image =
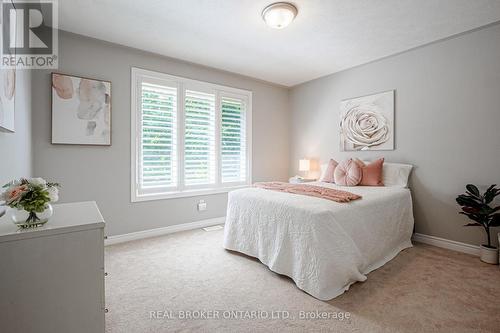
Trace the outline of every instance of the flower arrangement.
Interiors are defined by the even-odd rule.
[[[50,203],[57,202],[59,198],[59,184],[48,182],[42,178],[33,178],[29,179],[21,178],[22,179],[12,181],[2,186],[5,190],[0,196],[0,200],[5,201],[4,205],[14,209],[27,211],[28,215],[22,226],[42,224],[47,221],[42,221],[37,214],[41,213],[50,208]]]

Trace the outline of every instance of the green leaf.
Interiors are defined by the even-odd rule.
[[[479,207],[482,203],[481,201],[475,198],[468,195],[460,194],[456,199],[457,203],[462,206],[476,207],[480,208]]]
[[[473,195],[477,197],[480,197],[480,193],[478,189],[475,185],[471,184],[467,184],[469,185],[466,185],[466,189]]]
[[[490,187],[488,187],[488,189],[484,192],[487,193],[494,192],[495,190],[496,184],[492,184],[494,185],[490,185]]]
[[[493,213],[493,209],[490,206],[486,205],[482,205],[482,206],[479,211],[478,213],[482,215],[489,215]]]
[[[496,188],[496,184],[493,184],[487,189],[484,196],[485,198],[485,203],[488,204],[492,202],[496,196],[500,195],[500,189],[498,189]]]
[[[2,186],[2,188],[7,188],[11,186],[15,183],[14,179],[13,181],[11,181]]]
[[[490,226],[493,227],[500,227],[500,213],[495,213],[497,214],[494,214],[490,222]]]
[[[476,214],[465,212],[460,212],[458,213],[466,216],[472,220],[476,221],[476,222],[480,223],[482,222],[482,218],[480,217]]]

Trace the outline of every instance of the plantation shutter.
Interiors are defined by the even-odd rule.
[[[248,91],[136,68],[132,68],[131,73],[132,83],[131,88],[132,102],[131,123],[132,149],[131,198],[132,202],[171,198],[224,192],[230,189],[251,184],[251,159],[252,93]]]
[[[184,113],[185,121],[184,152],[184,182],[185,186],[197,186],[211,184],[215,184],[216,167],[215,144],[215,94],[189,90],[185,90],[185,99]]]
[[[221,99],[221,183],[245,182],[246,178],[247,168],[246,151],[247,147],[246,142],[246,121],[245,103],[243,99],[233,98],[223,96]]]
[[[139,177],[139,182],[142,192],[154,192],[161,188],[173,188],[177,187],[178,178],[177,165],[177,87],[151,83],[143,81],[141,83],[141,127]]]

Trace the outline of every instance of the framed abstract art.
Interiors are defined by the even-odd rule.
[[[15,106],[16,84],[16,70],[3,68],[4,69],[0,69],[0,130],[4,132],[15,132]]]
[[[7,67],[2,64],[2,68],[0,70],[0,131],[13,133],[15,130],[15,108],[16,86],[16,67]],[[9,48],[3,48],[2,52],[4,57],[12,58],[16,56],[15,47]],[[3,10],[15,9],[13,1],[3,1]],[[17,34],[17,26],[8,27],[13,30],[8,32],[15,37]]]
[[[111,82],[57,73],[52,73],[51,81],[52,83],[51,93],[52,97],[52,144],[98,145],[105,146],[111,146]]]

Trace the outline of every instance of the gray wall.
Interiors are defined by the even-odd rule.
[[[102,147],[51,145],[50,71],[35,71],[33,78],[33,108],[37,110],[33,117],[34,167],[36,175],[62,183],[61,202],[96,200],[107,223],[107,235],[114,235],[196,221],[225,215],[227,195],[223,194],[136,203],[130,203],[130,89],[130,70],[132,66],[249,90],[253,91],[253,181],[259,181],[276,179],[285,180],[288,175],[289,148],[288,143],[288,92],[285,88],[237,75],[192,64],[125,47],[72,34],[61,32],[59,42],[59,72],[80,76],[112,80],[112,147]],[[204,199],[208,205],[207,211],[197,212],[196,205],[199,199]]]
[[[0,187],[13,179],[23,177],[31,177],[33,168],[32,157],[31,108],[31,70],[19,70],[16,72],[15,119],[15,133],[0,132]]]
[[[195,221],[225,215],[226,194],[138,203],[130,203],[130,67],[135,66],[167,73],[236,87],[253,91],[253,181],[283,180],[297,172],[298,159],[304,156],[324,161],[331,157],[340,159],[350,156],[373,158],[384,155],[388,161],[412,163],[415,167],[411,182],[414,199],[417,232],[474,244],[483,243],[483,231],[478,228],[463,228],[466,218],[458,215],[454,198],[468,182],[483,185],[500,182],[500,60],[500,26],[496,25],[306,83],[288,90],[284,88],[244,77],[64,32],[60,36],[60,72],[112,80],[113,147],[62,146],[50,144],[50,76],[48,71],[36,71],[33,75],[33,149],[35,175],[62,182],[61,201],[97,200],[107,221],[107,234],[113,235]],[[339,153],[338,112],[340,100],[391,89],[396,89],[396,151]],[[0,179],[7,179],[30,173],[29,118],[24,118],[25,125],[15,135],[0,134],[0,151],[15,155],[15,161],[0,164]],[[207,200],[208,210],[201,213],[195,209],[198,199]],[[26,149],[11,148],[14,141]]]
[[[467,183],[486,185],[500,182],[500,24],[365,65],[308,82],[293,88],[290,93],[291,118],[290,167],[291,174],[296,173],[299,159],[304,156],[325,160],[331,157],[341,159],[351,156],[371,158],[385,156],[388,161],[410,163],[415,166],[411,181],[414,203],[417,232],[473,244],[484,243],[483,229],[477,228],[466,228],[462,226],[468,219],[457,214],[458,208],[454,200]],[[396,150],[386,152],[339,153],[339,104],[342,99],[374,93],[391,89],[396,89],[395,132]]]

